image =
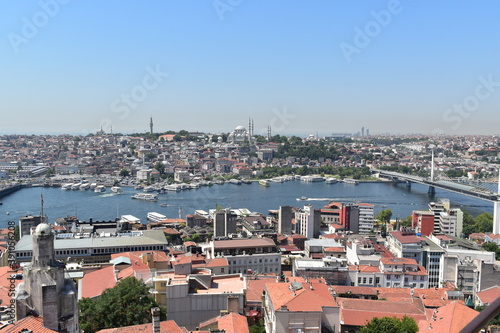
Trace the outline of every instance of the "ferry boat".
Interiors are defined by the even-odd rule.
[[[82,183],[75,183],[77,184],[72,184],[71,186],[71,190],[78,190],[80,188],[81,184]]]
[[[165,186],[165,189],[168,191],[172,191],[176,192],[181,190],[181,189],[178,185],[174,184],[170,185]]]
[[[338,182],[338,180],[337,179],[333,177],[330,177],[326,179],[325,182],[327,184],[334,184]]]
[[[166,219],[167,218],[165,215],[155,212],[148,212],[147,215],[147,220],[151,222],[160,222]]]
[[[230,179],[229,182],[230,184],[241,185],[241,180],[237,179]]]
[[[85,183],[81,184],[81,185],[79,189],[81,190],[79,191],[84,191],[90,188],[90,184],[88,183]]]
[[[113,186],[112,188],[111,186],[111,191],[114,193],[119,194],[123,193],[122,188],[118,186]]]
[[[97,193],[105,192],[106,189],[105,186],[101,185],[99,185],[95,187],[94,192]]]
[[[259,180],[259,184],[263,186],[268,187],[270,186],[270,182],[267,180]]]
[[[243,179],[240,181],[244,184],[250,184],[253,182],[251,180],[247,179]]]
[[[156,194],[148,193],[136,193],[130,198],[135,199],[149,201],[157,201],[158,199],[157,195]]]
[[[347,184],[358,185],[359,183],[360,182],[354,179],[344,179],[343,182]]]

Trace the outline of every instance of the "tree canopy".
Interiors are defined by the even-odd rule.
[[[128,326],[148,323],[152,321],[150,312],[151,308],[158,306],[151,295],[148,287],[144,282],[133,277],[128,277],[121,281],[113,288],[105,290],[100,297],[96,299],[83,298],[79,303],[80,314],[79,316],[80,326],[83,331],[87,333],[93,333],[102,329]],[[166,311],[162,308],[162,313],[161,315],[164,319]]]
[[[392,216],[392,211],[389,209],[385,209],[381,211],[376,215],[376,219],[377,219],[382,222],[387,223],[389,223]]]
[[[356,332],[361,333],[377,333],[381,332],[388,333],[416,333],[419,329],[417,324],[414,319],[405,315],[402,319],[391,317],[374,318],[359,330]]]

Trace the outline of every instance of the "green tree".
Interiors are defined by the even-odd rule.
[[[487,251],[494,252],[496,257],[496,260],[500,260],[500,248],[496,243],[492,242],[486,242],[482,244],[482,248]]]
[[[375,218],[384,223],[389,223],[392,216],[392,211],[389,209],[385,209],[381,211],[375,216],[377,217]]]
[[[412,221],[412,217],[413,216],[409,215],[408,216],[400,220],[400,225],[404,227],[411,227]]]
[[[158,162],[154,165],[154,168],[161,174],[159,175],[163,175],[165,171],[165,165],[161,162],[160,161]]]
[[[374,318],[364,326],[363,326],[356,332],[361,333],[377,333],[381,332],[388,333],[416,333],[419,329],[417,324],[414,319],[405,315],[402,319],[391,317]]]
[[[130,172],[126,169],[121,169],[119,173],[120,176],[122,177],[126,177],[130,175]]]
[[[489,213],[482,213],[475,218],[475,226],[476,232],[484,233],[493,231],[493,216]]]
[[[147,323],[151,321],[150,309],[158,306],[151,295],[148,287],[144,282],[133,277],[129,277],[119,282],[114,288],[106,289],[97,300],[86,298],[81,299],[78,304],[80,311],[79,318],[81,330],[88,333],[93,333],[102,329],[129,326]],[[165,308],[161,308],[163,319],[165,316]]]

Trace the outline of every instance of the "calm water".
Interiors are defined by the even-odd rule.
[[[341,183],[327,185],[323,182],[309,183],[291,181],[283,183],[272,183],[270,187],[263,187],[256,183],[239,185],[227,184],[169,193],[158,195],[160,201],[150,202],[131,199],[131,195],[139,191],[132,188],[123,188],[124,194],[112,194],[109,188],[103,193],[95,193],[91,191],[63,191],[59,188],[43,188],[39,187],[23,189],[1,199],[3,203],[0,207],[0,227],[5,227],[9,220],[18,220],[21,216],[29,214],[41,214],[40,195],[43,194],[44,202],[44,211],[51,221],[59,217],[74,215],[83,220],[110,220],[120,215],[131,214],[146,222],[147,212],[159,212],[170,218],[178,217],[179,208],[181,208],[183,217],[197,209],[209,210],[219,205],[223,207],[244,208],[265,214],[271,209],[276,209],[281,205],[290,205],[300,207],[308,203],[320,209],[330,201],[355,202],[367,202],[375,205],[375,213],[386,208],[393,210],[393,217],[406,217],[414,210],[427,209],[428,202],[440,198],[449,198],[453,207],[459,207],[475,215],[485,212],[493,212],[493,205],[489,202],[437,189],[435,197],[428,197],[426,185],[413,184],[411,189],[405,187],[405,184],[369,183],[361,183],[357,186]],[[301,196],[309,197],[309,201],[296,201]],[[160,203],[167,203],[168,207],[161,207]]]

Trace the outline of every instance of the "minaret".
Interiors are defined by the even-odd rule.
[[[55,259],[54,242],[54,235],[49,224],[45,223],[40,223],[36,228],[32,236],[33,248],[33,254],[31,263],[23,269],[23,282],[18,285],[14,298],[16,311],[16,321],[31,315],[43,317],[43,326],[58,332],[62,332],[75,333],[79,332],[78,321],[78,316],[77,295],[75,286],[73,280],[64,278],[65,265]]]
[[[268,126],[268,129],[267,138],[269,142],[271,139],[271,126]]]
[[[150,120],[150,134],[153,134],[153,120],[151,115]]]

